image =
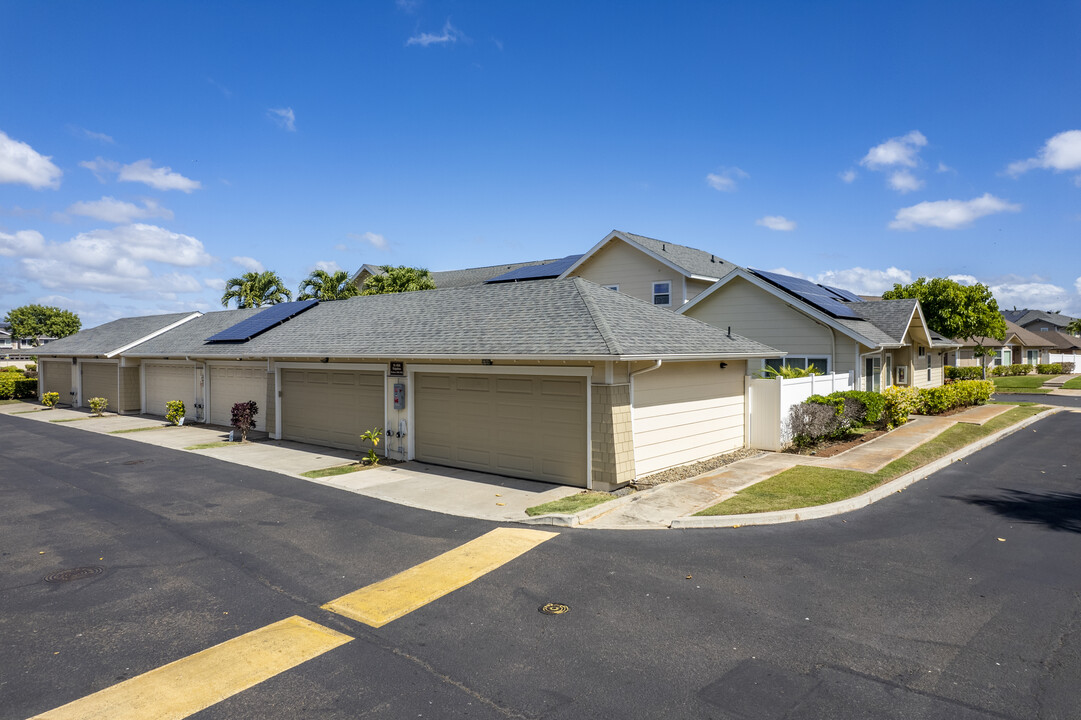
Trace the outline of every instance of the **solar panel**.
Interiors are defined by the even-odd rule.
[[[855,313],[826,289],[810,281],[785,275],[751,269],[753,273],[823,311],[835,318],[854,319],[861,319]]]
[[[579,254],[569,256],[543,264],[521,267],[487,280],[487,283],[496,283],[516,281],[541,279],[557,277],[583,256]]]
[[[304,300],[273,305],[262,311],[208,338],[205,342],[242,342],[248,340],[265,331],[280,324],[318,304],[318,300]]]
[[[852,302],[864,302],[861,298],[850,291],[847,290],[826,285],[820,285],[845,301]]]

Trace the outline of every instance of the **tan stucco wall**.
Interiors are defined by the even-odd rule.
[[[592,469],[593,489],[600,491],[610,491],[633,481],[635,477],[629,384],[615,385],[591,385],[591,401]]]
[[[615,238],[580,265],[573,274],[600,285],[619,285],[619,291],[651,303],[653,299],[653,282],[671,281],[671,306],[657,306],[675,310],[679,309],[685,300],[689,301],[709,286],[709,282],[686,280],[686,298],[684,298],[684,275],[620,240]],[[722,266],[718,263],[718,274]]]

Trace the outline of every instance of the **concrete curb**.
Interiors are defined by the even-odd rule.
[[[905,488],[937,471],[1051,415],[1067,409],[1055,407],[1047,410],[980,440],[857,497],[819,506],[774,512],[737,515],[696,517],[690,516],[674,519],[669,526],[673,529],[684,529],[738,527],[746,525],[762,525],[792,522],[828,517],[849,512],[865,507]]]

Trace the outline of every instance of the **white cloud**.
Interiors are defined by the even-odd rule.
[[[721,168],[718,173],[711,173],[707,175],[705,179],[708,185],[714,189],[723,192],[734,192],[737,188],[737,180],[750,177],[747,173],[738,167]]]
[[[903,136],[892,138],[870,149],[859,164],[874,170],[878,170],[898,165],[906,167],[916,167],[918,158],[919,148],[926,146],[928,141],[924,135],[916,129]]]
[[[147,158],[121,167],[119,171],[118,180],[129,182],[140,182],[160,190],[179,190],[185,193],[190,193],[194,190],[201,188],[201,183],[185,177],[178,173],[173,172],[171,168],[166,166],[157,168],[153,167],[151,159]]]
[[[1050,169],[1056,172],[1069,171],[1081,169],[1081,130],[1069,130],[1058,134],[1049,139],[1039,151],[1037,157],[1012,163],[1007,167],[1006,174],[1016,177],[1034,168]],[[1075,177],[1075,181],[1081,186],[1081,176]]]
[[[408,13],[413,13],[420,7],[420,0],[396,0],[395,5],[401,10]]]
[[[205,251],[201,242],[193,237],[169,231],[153,225],[135,224],[81,233],[65,243],[43,243],[32,253],[20,259],[24,275],[47,288],[81,289],[113,293],[140,293],[151,292],[165,296],[202,290],[202,284],[191,275],[173,271],[158,274],[147,264],[152,262],[172,266],[191,267],[209,264],[213,259]]]
[[[104,133],[95,132],[81,127],[81,131],[84,136],[90,139],[106,144],[115,144],[114,138]]]
[[[291,132],[296,132],[295,119],[295,113],[291,107],[283,108],[269,108],[266,115],[276,122],[279,127]]]
[[[940,161],[938,164],[936,171],[938,173],[951,173],[955,174],[958,172],[953,168]]]
[[[321,270],[329,274],[333,274],[343,269],[334,261],[319,261],[314,264],[313,269],[317,270]]]
[[[459,30],[453,26],[449,19],[445,23],[440,34],[426,33],[422,33],[408,38],[405,44],[408,46],[415,45],[419,45],[423,47],[427,47],[431,45],[453,44],[461,40],[467,40],[466,36]]]
[[[1069,307],[1077,298],[1071,296],[1066,289],[1051,283],[1018,279],[1014,280],[991,284],[990,288],[1000,308],[1010,308],[1016,306],[1020,308],[1047,309],[1061,310]]]
[[[1081,294],[1081,277],[1078,277],[1075,281],[1075,287],[1076,291],[1080,296]]]
[[[378,250],[388,250],[388,243],[384,236],[379,234],[368,231],[361,234],[347,233],[347,237],[362,243],[367,244]]]
[[[169,210],[161,206],[153,199],[142,199],[142,208],[136,204],[117,200],[109,195],[96,201],[83,201],[75,203],[67,209],[67,213],[77,215],[95,218],[106,222],[121,224],[130,222],[134,220],[155,218],[172,219],[175,215]]]
[[[847,184],[851,183],[857,178],[858,174],[854,169],[849,169],[839,173],[840,179]]]
[[[923,181],[915,177],[912,173],[907,170],[899,170],[890,174],[889,183],[890,187],[904,194],[913,191],[920,189],[924,185]]]
[[[955,229],[967,226],[981,217],[1004,212],[1017,212],[1021,210],[1021,206],[985,193],[983,196],[966,201],[950,200],[923,202],[913,206],[900,209],[893,220],[889,225],[890,229],[911,230],[921,226],[948,229]]]
[[[22,257],[39,255],[45,247],[45,240],[41,233],[33,230],[25,230],[10,234],[0,232],[0,256],[9,257]]]
[[[766,216],[755,221],[756,225],[762,226],[772,230],[781,231],[791,231],[797,228],[797,223],[782,216]]]
[[[260,273],[266,269],[262,263],[253,258],[245,256],[234,256],[230,260],[248,271]]]
[[[106,182],[108,178],[108,174],[118,172],[120,168],[119,163],[99,157],[92,161],[83,161],[79,163],[80,167],[88,169],[95,175],[100,182]]]
[[[62,172],[51,160],[51,156],[42,156],[28,144],[13,139],[0,130],[0,183],[24,184],[36,189],[59,187]]]
[[[204,278],[203,283],[207,288],[216,291],[224,291],[226,283],[225,279],[221,278]]]
[[[954,275],[948,275],[947,278],[965,286],[971,286],[976,284],[980,281],[975,276],[964,274],[956,274]]]
[[[829,270],[812,276],[789,270],[783,267],[773,271],[775,272],[805,279],[821,284],[848,290],[859,295],[875,296],[891,289],[896,283],[907,284],[912,282],[912,273],[892,266],[884,270],[871,269],[859,267],[837,270]]]

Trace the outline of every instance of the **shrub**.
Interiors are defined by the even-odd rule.
[[[792,443],[798,447],[806,447],[814,444],[821,439],[837,431],[841,423],[841,419],[833,407],[827,404],[821,404],[814,402],[804,402],[792,406],[789,412],[788,427],[792,437]]]
[[[1050,363],[1048,364],[1036,364],[1036,370],[1037,374],[1044,375],[1056,375],[1063,374],[1063,368],[1061,363]]]
[[[885,404],[883,415],[887,429],[891,429],[907,422],[908,416],[919,409],[919,390],[909,386],[892,386],[885,389],[882,393],[885,399]]]
[[[1058,364],[1062,367],[1062,374],[1073,374],[1075,367],[1075,362],[1062,362]]]
[[[379,459],[375,451],[375,447],[377,447],[379,442],[382,437],[382,430],[377,427],[360,434],[360,439],[371,443],[372,447],[368,449],[366,458],[369,464],[374,466],[378,464]]]
[[[13,373],[0,373],[0,399],[27,398],[37,397],[38,392],[38,380],[35,378],[26,378]]]
[[[963,367],[951,366],[944,366],[946,380],[974,380],[983,378],[983,368],[979,366],[967,366]]]
[[[96,417],[102,417],[108,406],[108,399],[101,397],[94,397],[88,399],[89,407]]]
[[[15,366],[4,366],[0,368],[0,372],[6,372],[21,373],[22,371],[21,369]]]
[[[30,373],[37,373],[37,363],[27,363],[24,369],[25,372]]]
[[[882,393],[867,391],[851,390],[849,391],[840,391],[833,394],[860,403],[863,408],[862,418],[858,419],[860,423],[873,425],[879,423],[882,418],[887,401]]]
[[[991,374],[995,376],[1021,376],[1029,374],[1032,366],[1025,364],[1013,364],[1009,365],[1004,365],[996,366],[992,368]]]
[[[58,392],[48,392],[43,394],[42,399],[42,403],[48,408],[53,408],[59,402],[60,396]]]
[[[183,401],[179,400],[166,401],[166,406],[167,412],[165,418],[173,425],[179,425],[181,420],[185,415],[185,405]]]
[[[988,401],[994,391],[994,385],[991,381],[979,380],[970,380],[957,382],[937,387],[919,389],[920,412],[927,415],[939,414],[955,408],[982,404]]]
[[[801,368],[785,364],[777,368],[768,366],[757,372],[758,377],[768,379],[789,379],[809,377],[813,375],[820,375],[824,373],[814,365],[805,368]]]
[[[247,434],[255,425],[255,418],[258,412],[258,408],[255,401],[249,401],[233,404],[231,411],[231,425],[241,431],[241,442],[247,442]]]

